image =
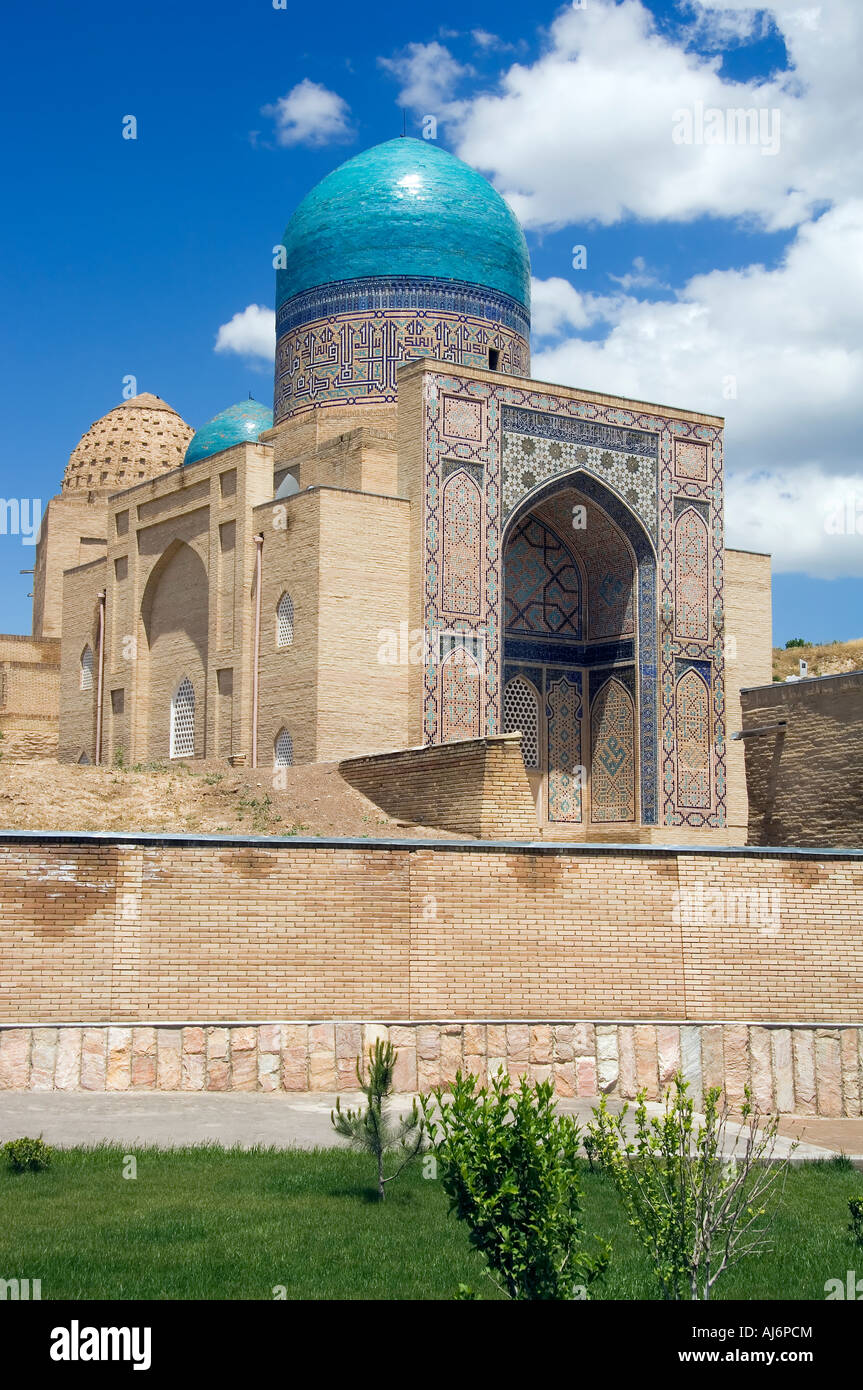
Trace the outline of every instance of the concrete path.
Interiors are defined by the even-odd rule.
[[[333,1132],[329,1119],[336,1095],[306,1094],[180,1093],[101,1094],[0,1092],[0,1141],[23,1135],[42,1136],[50,1145],[59,1146],[113,1142],[130,1147],[149,1145],[164,1147],[208,1143],[248,1147],[256,1145],[308,1148],[338,1146],[341,1142]],[[796,1149],[793,1160],[828,1158],[843,1150],[863,1167],[863,1124],[859,1121],[821,1121],[810,1116],[783,1120],[784,1135],[777,1142],[776,1157],[787,1156],[794,1136],[803,1131],[806,1140]],[[560,1109],[578,1116],[584,1125],[590,1117],[595,1100],[560,1101]],[[410,1096],[395,1098],[400,1108],[409,1109]],[[729,1137],[736,1139],[737,1127],[729,1126]],[[660,1106],[648,1106],[650,1113],[659,1113]],[[822,1139],[818,1129],[826,1127],[827,1131]],[[848,1126],[847,1141],[843,1138],[843,1128]],[[620,1109],[620,1103],[611,1103],[611,1109]],[[343,1104],[353,1098],[343,1094]]]

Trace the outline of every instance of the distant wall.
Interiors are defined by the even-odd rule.
[[[60,643],[58,639],[35,640],[28,637],[13,635],[0,635],[0,757],[6,764],[53,757],[57,754],[60,686]]]
[[[521,734],[510,734],[392,752],[369,757],[348,759],[339,764],[339,771],[346,781],[396,819],[484,838],[503,837],[536,839],[538,832],[536,811],[521,753]]]
[[[749,843],[757,845],[840,846],[863,849],[863,672],[778,683],[742,691],[744,730],[785,723],[783,727],[744,737],[749,806]]]
[[[769,555],[730,549],[725,551],[724,634],[727,721],[727,793],[728,823],[736,843],[745,843],[747,838],[748,810],[744,749],[741,741],[733,741],[733,735],[741,729],[743,723],[740,696],[741,688],[770,683],[772,676],[772,622],[771,561]]]

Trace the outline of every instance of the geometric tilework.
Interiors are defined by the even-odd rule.
[[[442,742],[478,737],[481,731],[480,724],[481,673],[478,664],[464,648],[454,648],[440,664],[440,678],[442,705]]]
[[[444,396],[443,401],[443,412],[442,433],[446,438],[459,439],[469,441],[480,442],[483,434],[483,406],[482,402],[462,397]]]
[[[481,495],[475,482],[466,472],[460,471],[450,475],[443,488],[443,505],[444,527],[442,565],[443,580],[442,609],[451,614],[478,616],[480,612],[481,562],[482,551]]]
[[[678,439],[675,443],[674,464],[676,478],[688,480],[707,481],[707,445]]]
[[[706,641],[709,636],[709,551],[708,529],[704,520],[693,507],[688,507],[676,520],[674,530],[675,545],[674,554],[675,578],[675,634],[682,638]]]
[[[657,507],[656,458],[596,446],[578,445],[558,439],[543,439],[535,435],[506,433],[503,442],[503,500],[505,517],[538,486],[557,476],[563,477],[578,469],[587,469],[613,489],[642,521],[652,539],[656,539]]]
[[[591,769],[591,820],[604,823],[633,821],[635,817],[635,750],[634,715],[631,695],[617,678],[609,678],[593,699],[591,706],[592,746]]]
[[[706,810],[711,807],[711,751],[709,695],[708,688],[695,669],[690,668],[677,681],[676,704],[678,795],[679,804],[683,807]]]
[[[634,575],[632,554],[623,537],[602,508],[574,489],[567,487],[539,505],[534,514],[537,518],[562,530],[570,517],[578,516],[584,523],[570,530],[570,546],[585,578],[588,625],[587,638],[592,641],[632,635],[634,631]]]
[[[504,627],[507,634],[552,634],[577,639],[581,632],[581,591],[580,579],[571,554],[550,527],[529,514],[515,529],[507,544],[504,568]]]
[[[503,699],[504,733],[521,731],[522,737],[521,747],[525,768],[539,769],[539,706],[537,690],[532,683],[521,675],[517,675],[505,685]]]
[[[274,405],[275,424],[308,408],[344,405],[394,403],[397,399],[396,372],[405,361],[431,355],[458,366],[488,368],[490,348],[497,350],[499,371],[519,375],[528,369],[529,349],[526,337],[498,319],[490,319],[463,312],[435,310],[432,291],[417,307],[355,310],[314,317],[295,326],[280,329],[276,347]]]
[[[550,822],[581,823],[583,818],[581,756],[581,713],[580,675],[572,673],[568,676],[551,677],[547,681],[545,698],[547,730],[547,815]]]

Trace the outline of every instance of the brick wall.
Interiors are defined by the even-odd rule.
[[[724,635],[727,725],[726,732],[727,818],[736,843],[747,843],[748,807],[743,744],[731,738],[742,726],[740,688],[771,682],[772,675],[771,556],[731,549],[725,551],[724,611],[725,617]]]
[[[57,751],[60,683],[60,643],[58,639],[37,640],[22,636],[0,634],[0,758],[7,763],[20,762],[55,756]]]
[[[783,728],[744,738],[749,800],[749,842],[753,844],[863,847],[863,670],[842,675],[807,679],[799,682],[784,682],[742,691],[743,729],[753,729],[786,721]]]
[[[521,753],[521,734],[511,734],[401,751],[343,761],[338,770],[347,781],[393,817],[424,826],[436,827],[484,838],[499,836],[535,839],[538,833],[536,811]]]
[[[863,855],[551,846],[526,849],[468,842],[248,841],[5,833],[0,843],[3,896],[0,920],[0,1021],[37,1023],[361,1017],[368,1019],[596,1018],[847,1023],[863,1022]]]
[[[449,1079],[457,1066],[552,1076],[560,1094],[632,1093],[643,1084],[653,1096],[681,1065],[696,1087],[724,1084],[735,1099],[750,1080],[762,1104],[821,1114],[860,1114],[863,1029],[863,855],[851,853],[530,847],[455,842],[198,840],[188,837],[63,836],[20,832],[0,839],[0,1088],[328,1090],[347,1085],[359,1044],[387,1030],[402,1054],[400,1084],[405,1089]]]

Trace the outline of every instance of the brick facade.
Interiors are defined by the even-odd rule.
[[[749,792],[749,843],[758,844],[814,846],[833,845],[863,848],[863,671],[773,684],[742,690],[743,730],[768,729],[766,733],[743,736]]]

